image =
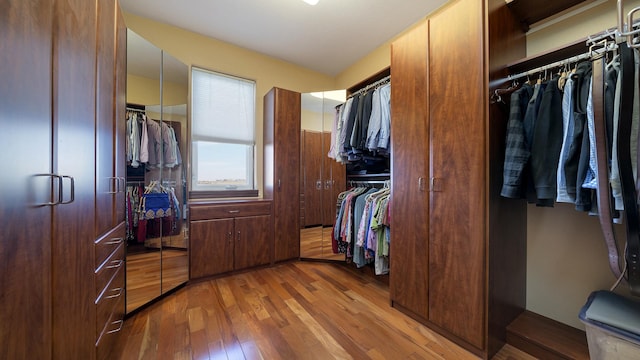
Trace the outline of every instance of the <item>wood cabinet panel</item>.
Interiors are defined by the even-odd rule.
[[[191,206],[191,220],[205,220],[219,218],[227,218],[251,216],[262,215],[267,215],[271,213],[271,202],[263,201],[257,201],[255,202],[242,202],[216,205],[196,206]]]
[[[87,359],[95,358],[95,325],[86,319],[95,319],[95,286],[92,274],[95,269],[94,251],[95,229],[95,162],[96,46],[97,2],[79,0],[55,1],[53,57],[55,72],[53,87],[54,110],[53,117],[54,134],[53,155],[54,173],[73,177],[73,190],[70,179],[64,179],[64,201],[71,201],[72,194],[75,201],[53,207],[54,217],[53,222],[52,273],[60,276],[53,276],[53,288],[55,292],[52,305],[53,317],[53,358],[68,358],[72,356]]]
[[[125,231],[125,223],[123,222],[121,223],[95,242],[95,267],[97,270],[118,247],[120,245],[124,243]]]
[[[478,96],[478,90],[486,88],[485,75],[482,3],[475,0],[461,0],[431,18],[429,62],[430,94],[430,170],[433,187],[431,192],[429,234],[429,320],[480,349],[484,348],[485,280],[485,239],[486,169],[485,154],[486,110],[484,102],[487,96]]]
[[[115,81],[114,71],[115,67],[115,20],[114,16],[115,0],[104,0],[98,2],[97,37],[98,35],[96,66],[96,113],[95,117],[96,181],[95,185],[96,237],[100,236],[115,226],[115,196],[118,188],[117,179],[115,179],[115,124],[116,124],[114,103]],[[116,119],[122,123],[122,119]]]
[[[324,183],[323,181],[324,175],[322,171],[323,162],[322,151],[322,133],[308,130],[303,130],[303,142],[301,146],[304,157],[304,162],[302,162],[305,205],[305,220],[304,227],[321,225],[323,222],[323,207],[322,207]]]
[[[0,5],[0,32],[2,36],[0,43],[0,122],[4,128],[0,132],[0,141],[7,150],[0,156],[4,167],[0,173],[0,182],[3,186],[0,196],[0,216],[3,224],[0,229],[0,304],[0,359],[51,359],[51,271],[51,206],[32,206],[52,201],[51,186],[51,177],[35,175],[52,173],[50,152],[52,146],[51,105],[52,38],[51,34],[53,6],[52,1],[37,1],[7,0]]]
[[[126,83],[127,61],[127,30],[122,13],[119,6],[114,8],[116,22],[115,27],[115,38],[116,44],[115,55],[116,59],[115,66],[115,92],[114,96],[115,104],[115,169],[114,173],[116,178],[126,179],[126,119]],[[115,224],[125,220],[125,189],[121,189],[116,195],[115,206]]]
[[[190,224],[190,244],[191,248],[190,255],[190,278],[200,278],[230,271],[234,269],[234,218],[223,219],[192,221]]]
[[[238,270],[242,269],[270,263],[272,231],[272,220],[270,215],[264,215],[262,216],[245,217],[235,218],[235,228],[234,228],[236,239],[234,249],[234,269]]]
[[[264,182],[264,198],[273,200],[273,215],[274,261],[280,261],[300,257],[300,213],[300,152],[301,112],[301,97],[300,93],[278,88],[273,88],[264,96]]]
[[[125,271],[124,267],[117,268],[117,270],[115,275],[107,285],[102,293],[100,294],[96,300],[96,339],[98,339],[108,325],[108,321],[114,312],[116,304],[120,303],[121,299],[125,297]]]
[[[391,165],[392,176],[391,229],[391,253],[394,260],[390,262],[390,296],[392,301],[426,319],[428,315],[429,274],[428,269],[429,215],[427,182],[429,161],[429,143],[428,128],[429,124],[428,73],[428,42],[429,32],[428,23],[424,22],[392,44],[391,61],[391,82],[400,86],[391,86],[391,126],[393,155]]]
[[[109,257],[104,264],[95,270],[95,280],[94,299],[98,298],[105,290],[106,287],[111,281],[119,270],[125,267],[125,247],[122,243]]]

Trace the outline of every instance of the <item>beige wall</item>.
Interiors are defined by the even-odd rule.
[[[127,102],[142,105],[160,105],[160,93],[159,80],[147,78],[136,75],[127,74]],[[164,80],[163,85],[163,106],[186,104],[188,100],[188,86],[170,82]]]
[[[534,206],[528,206],[527,309],[541,314],[578,328],[584,328],[578,318],[579,310],[584,304],[589,293],[595,290],[607,289],[616,281],[608,267],[607,253],[598,219],[574,210],[572,205],[560,204],[553,208],[538,208]],[[532,31],[527,37],[527,48],[528,56],[563,45],[616,26],[615,1],[610,0],[583,13],[537,31]],[[625,235],[624,226],[616,226],[616,232],[619,239],[624,243]],[[640,1],[627,1],[629,9],[640,4]],[[628,294],[624,285],[619,285],[619,293]]]

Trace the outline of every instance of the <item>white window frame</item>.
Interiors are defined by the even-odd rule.
[[[213,71],[198,67],[191,66],[191,107],[192,111],[191,116],[192,120],[191,133],[191,176],[190,187],[191,193],[190,197],[238,197],[257,196],[258,192],[256,184],[256,145],[255,125],[256,103],[256,82],[251,80]],[[240,140],[227,138],[215,133],[196,133],[195,121],[197,121],[198,114],[194,114],[194,99],[196,99],[193,77],[196,71],[211,75],[215,77],[222,77],[239,81],[251,84],[253,90],[250,113],[252,114],[250,125],[251,127],[252,139],[244,138]],[[198,184],[198,142],[206,142],[222,144],[244,145],[248,147],[246,155],[247,184],[243,186],[223,185],[210,185]]]

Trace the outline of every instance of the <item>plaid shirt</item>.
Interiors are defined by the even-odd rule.
[[[529,85],[525,83],[522,87],[511,95],[509,120],[507,127],[506,147],[503,176],[503,184],[501,192],[501,196],[509,198],[523,198],[523,178],[524,170],[530,156],[530,151],[526,145],[523,121],[528,102],[533,92],[533,88]]]

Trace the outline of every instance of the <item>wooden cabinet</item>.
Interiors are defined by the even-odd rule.
[[[323,170],[322,144],[323,138],[321,132],[306,130],[302,130],[301,157],[302,179],[301,185],[304,196],[304,223],[302,227],[318,226],[323,224],[323,209],[322,204],[324,191]]]
[[[96,230],[104,213],[103,207],[96,205],[106,199],[96,192],[97,177],[105,175],[101,168],[115,170],[114,153],[115,127],[103,126],[102,121],[112,121],[116,99],[124,99],[124,93],[117,93],[111,84],[125,81],[116,75],[114,58],[119,51],[124,51],[124,43],[115,41],[117,5],[115,1],[23,1],[11,0],[3,3],[0,19],[3,40],[0,45],[0,93],[1,121],[4,127],[0,139],[10,150],[2,158],[5,167],[0,178],[5,190],[0,193],[0,214],[5,225],[0,232],[0,284],[3,307],[0,311],[0,358],[72,358],[95,359],[97,355],[96,344],[98,339],[96,279]],[[105,234],[118,223],[111,206],[110,224],[104,227]],[[98,143],[111,145],[97,149]]]
[[[269,264],[271,260],[273,237],[271,210],[271,203],[264,201],[238,202],[222,204],[190,205],[191,214],[190,233],[191,242],[190,263],[190,278],[195,279],[219,274],[235,270],[240,270],[261,265]]]
[[[434,329],[485,358],[489,358],[504,344],[507,326],[525,307],[526,277],[526,210],[521,204],[500,198],[506,119],[500,113],[489,112],[489,80],[499,70],[495,63],[505,63],[520,56],[505,51],[505,44],[521,31],[503,2],[493,1],[460,0],[447,5],[392,44],[392,135],[393,139],[392,180],[392,214],[390,290],[393,305],[418,318]]]
[[[391,168],[392,173],[391,232],[392,239],[391,244],[392,261],[390,261],[390,296],[393,305],[399,305],[425,319],[428,319],[428,240],[429,194],[426,185],[428,179],[429,165],[428,149],[429,145],[428,60],[428,23],[424,22],[393,43],[391,50],[392,85],[391,90],[392,146],[393,150]]]
[[[274,245],[274,261],[281,261],[300,257],[300,145],[301,123],[301,97],[300,93],[278,88],[272,88],[264,97],[264,199],[273,201],[273,213],[278,215],[273,217]]]

